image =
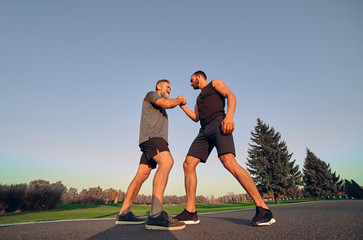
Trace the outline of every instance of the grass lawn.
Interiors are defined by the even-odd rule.
[[[121,207],[121,204],[97,205],[87,205],[65,204],[63,205],[59,205],[57,209],[44,211],[29,211],[13,213],[0,214],[0,224],[5,224],[26,222],[45,221],[53,220],[76,219],[108,218],[115,218]],[[206,204],[196,204],[196,210],[200,213],[215,212],[222,211],[252,208],[256,206],[251,202],[236,202],[234,203]],[[150,211],[150,205],[133,205],[130,210],[137,216],[146,216]],[[186,206],[164,206],[164,210],[170,214],[175,215],[183,211]],[[312,199],[301,199],[299,200],[292,200],[280,201],[280,205],[303,202],[312,201]],[[273,201],[265,203],[270,206],[275,205]]]

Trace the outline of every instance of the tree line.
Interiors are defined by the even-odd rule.
[[[259,119],[257,119],[257,124],[252,132],[251,142],[249,145],[247,161],[247,170],[251,175],[264,200],[274,200],[277,205],[281,198],[286,199],[306,197],[313,197],[318,200],[320,197],[327,198],[341,196],[358,199],[363,199],[363,189],[353,180],[343,180],[335,171],[333,172],[329,164],[319,158],[307,147],[306,154],[302,173],[296,164],[296,160],[292,160],[292,153],[289,153],[286,142],[282,141],[280,133]],[[48,181],[42,180],[35,180],[27,184],[6,185],[0,184],[0,212],[9,212],[25,210],[43,210],[56,208],[58,204],[98,204],[123,203],[126,194],[121,190],[116,190],[112,188],[103,190],[101,187],[94,187],[80,191],[72,187],[68,189],[61,181],[52,184]],[[196,203],[214,203],[241,202],[252,201],[251,197],[247,194],[239,194],[229,193],[221,197],[206,197],[201,195],[196,197]],[[163,204],[172,205],[185,205],[186,201],[186,196],[164,196]],[[138,194],[134,201],[134,204],[151,204],[151,195]]]
[[[101,187],[92,187],[88,189],[84,189],[80,192],[75,188],[72,187],[68,189],[61,181],[55,183],[51,183],[48,181],[39,179],[32,181],[28,184],[18,184],[6,185],[0,184],[0,212],[2,213],[27,210],[45,210],[54,209],[60,204],[88,204],[92,205],[115,204],[123,202],[126,194],[121,190],[117,190],[112,188],[103,190]],[[220,197],[215,197],[213,196],[207,197],[200,195],[196,196],[196,203],[216,203],[237,202],[252,201],[251,197],[247,194],[240,194],[228,193],[227,195]],[[186,205],[186,196],[166,195],[163,199],[163,204],[168,205]],[[134,200],[133,204],[147,205],[151,205],[151,195],[138,194]]]

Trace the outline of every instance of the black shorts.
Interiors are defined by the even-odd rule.
[[[228,134],[223,134],[221,127],[222,120],[224,119],[224,116],[218,116],[203,128],[201,128],[198,135],[193,142],[188,152],[187,156],[191,156],[200,159],[201,162],[205,163],[209,155],[215,146],[217,149],[218,157],[224,154],[231,153],[235,155],[235,149],[233,137],[232,133]]]
[[[141,151],[143,152],[140,159],[140,164],[145,164],[149,166],[153,169],[155,169],[157,165],[156,161],[152,158],[157,155],[157,150],[160,152],[167,151],[171,152],[170,151],[168,147],[168,143],[166,142],[164,138],[158,137],[154,137],[145,142],[141,143],[140,146]]]

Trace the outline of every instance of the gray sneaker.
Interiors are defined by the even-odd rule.
[[[156,217],[150,216],[148,217],[145,225],[146,229],[151,230],[180,230],[185,228],[186,227],[185,223],[179,221],[171,217],[167,212],[163,211],[156,215]]]
[[[116,224],[119,225],[136,224],[142,224],[146,221],[144,220],[146,219],[137,217],[130,211],[131,212],[129,212],[125,214],[118,214],[116,220]]]

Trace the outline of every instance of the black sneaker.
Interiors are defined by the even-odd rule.
[[[178,215],[174,217],[176,219],[181,222],[184,222],[186,224],[197,224],[201,221],[198,218],[197,212],[192,213],[184,209],[184,211]]]
[[[140,218],[136,217],[131,211],[125,214],[118,214],[116,220],[116,224],[120,225],[129,224],[142,224],[146,221],[145,220],[144,218]]]
[[[185,223],[180,222],[177,220],[171,217],[167,212],[163,211],[156,215],[156,217],[150,216],[148,217],[146,221],[145,228],[149,230],[180,230],[185,228]]]
[[[256,214],[253,218],[252,221],[252,225],[255,226],[267,226],[272,224],[276,222],[276,221],[273,217],[273,216],[272,212],[268,209],[265,209],[261,207],[256,207]]]

